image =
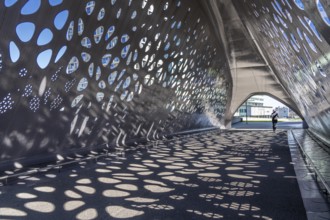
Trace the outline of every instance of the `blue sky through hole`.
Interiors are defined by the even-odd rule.
[[[35,32],[36,28],[32,22],[23,22],[18,24],[16,28],[16,32],[19,38],[23,42],[29,42],[34,35],[38,35],[38,42],[34,42],[40,46],[45,45],[51,43],[54,34],[51,30],[46,28],[40,31],[40,33]],[[20,12],[23,15],[28,15],[32,14],[37,13],[41,6],[42,0],[28,0],[22,8]],[[63,10],[57,14],[54,18],[53,22],[55,27],[54,31],[63,29],[67,21],[69,14],[69,10]],[[18,62],[20,55],[20,51],[15,42],[11,42],[9,48],[10,56],[13,62]],[[319,14],[327,25],[330,26],[330,19],[326,12],[322,3],[318,0],[316,0],[316,3]],[[44,58],[40,56],[37,60],[39,67],[46,68],[49,62],[50,62],[48,57]],[[321,42],[321,37],[317,30],[312,21],[305,17],[306,21],[314,33],[318,38]],[[56,62],[64,54],[65,50],[62,48],[66,45],[63,45],[59,51],[54,51],[52,50],[51,54],[56,54]],[[48,0],[49,5],[53,7],[61,4],[64,0]],[[6,7],[11,7],[19,1],[17,0],[5,0],[4,2]],[[304,3],[300,0],[294,0],[295,4],[302,10],[304,10]],[[311,48],[315,51],[315,46],[307,36],[305,36],[306,40]],[[275,6],[273,3],[273,7],[277,10],[282,9],[279,3],[275,0]],[[51,53],[49,50],[47,54]],[[44,51],[40,52],[43,53]]]
[[[51,43],[53,39],[54,33],[56,30],[60,30],[64,27],[67,22],[69,11],[67,10],[63,10],[57,14],[53,19],[52,17],[55,28],[53,33],[51,29],[47,28],[40,30],[40,32],[36,32],[36,27],[34,23],[30,22],[23,22],[19,23],[16,27],[16,33],[20,41],[27,43],[35,43],[40,46],[42,46]],[[62,48],[56,48],[56,52],[54,47],[45,51],[41,51],[37,57],[37,62],[39,67],[43,69],[47,67],[51,60],[51,55],[55,53],[56,57],[55,62],[57,62],[61,56],[65,53],[66,49],[66,45],[63,45]],[[28,15],[32,14],[37,13],[40,8],[41,4],[41,0],[28,0],[22,8],[20,12],[23,15]],[[8,48],[11,60],[15,63],[19,60],[21,53],[20,49],[17,43],[12,40],[8,46]],[[17,3],[19,0],[5,0],[5,6],[10,7]],[[55,6],[61,4],[63,0],[49,0],[48,2],[51,6]],[[37,42],[30,42],[33,36],[37,36]]]

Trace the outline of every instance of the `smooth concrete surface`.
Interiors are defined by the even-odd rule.
[[[302,220],[307,218],[293,166],[287,140],[287,133],[283,131],[275,133],[271,131],[228,131],[224,132],[210,132],[199,135],[188,136],[161,144],[157,147],[148,150],[132,152],[122,159],[104,158],[97,162],[89,161],[63,168],[61,172],[51,171],[21,178],[16,182],[0,187],[1,194],[0,201],[0,219],[150,219],[283,219],[297,219]]]

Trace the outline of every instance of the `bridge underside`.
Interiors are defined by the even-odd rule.
[[[21,168],[27,165],[54,160],[63,160],[68,157],[83,155],[97,150],[124,151],[127,146],[144,141],[156,140],[178,132],[217,127],[222,129],[230,127],[231,118],[236,110],[246,99],[255,94],[268,94],[280,100],[298,113],[307,123],[311,129],[325,139],[329,139],[330,126],[329,83],[330,3],[325,0],[309,1],[274,0],[270,1],[253,0],[249,1],[213,0],[202,1],[176,0],[166,1],[144,0],[139,1],[125,0],[73,1],[51,0],[5,0],[0,3],[0,171],[13,167]]]

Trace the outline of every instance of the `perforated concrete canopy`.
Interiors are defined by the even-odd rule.
[[[228,128],[234,112],[246,99],[255,94],[268,94],[282,101],[303,117],[312,129],[327,138],[330,131],[329,92],[330,11],[329,2],[324,0],[311,1],[273,0],[269,1],[185,0],[158,1],[154,0],[88,0],[5,0],[0,2],[0,159],[3,166],[19,161],[39,162],[87,151],[108,148],[123,148],[130,143],[159,138],[165,135],[188,130],[212,127]]]

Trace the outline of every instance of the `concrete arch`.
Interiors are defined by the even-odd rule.
[[[301,118],[305,121],[304,117],[303,116],[294,102],[289,98],[285,98],[281,97],[281,98],[269,92],[252,92],[245,96],[240,96],[239,99],[240,97],[239,101],[237,98],[235,102],[231,102],[229,109],[231,109],[230,113],[231,114],[226,116],[226,128],[231,128],[231,122],[233,117],[235,113],[241,105],[245,102],[251,97],[257,95],[265,95],[269,96],[282,103],[289,107],[292,110]]]
[[[242,105],[250,98],[257,95],[266,95],[282,103],[288,107],[292,110],[300,117],[303,119],[303,116],[297,107],[294,103],[288,103],[272,94],[267,92],[255,92],[257,93],[252,93],[247,96],[236,109],[234,112],[235,113],[241,105]],[[232,117],[234,115],[233,113]]]
[[[232,87],[230,100],[226,114],[225,121],[225,126],[230,128],[232,117],[241,104],[250,97],[257,94],[265,94],[275,98],[288,106],[301,116],[302,115],[297,106],[291,97],[290,92],[283,86],[282,81],[277,75],[274,67],[271,62],[267,59],[267,54],[262,50],[252,32],[241,18],[232,2],[228,0],[222,0],[220,5],[215,2],[217,1],[211,1],[214,7],[210,7],[213,13],[208,16],[213,16],[211,20],[216,20],[213,24],[220,34],[223,45],[225,45],[225,52],[228,59],[232,81]]]

